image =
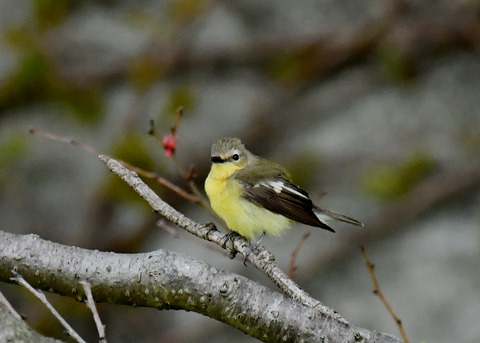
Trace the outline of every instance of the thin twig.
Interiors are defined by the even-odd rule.
[[[73,338],[76,341],[80,343],[86,343],[78,334],[63,318],[55,309],[46,298],[44,294],[34,288],[19,274],[14,270],[12,270],[14,277],[11,278],[11,280],[15,281],[26,288],[44,304],[50,311],[53,315],[61,324],[66,330],[69,336]]]
[[[289,268],[287,272],[288,277],[292,277],[293,274],[296,268],[296,264],[295,266],[297,256],[303,246],[303,245],[309,236],[310,236],[312,227],[311,229],[310,225],[305,231],[293,252],[292,251]]]
[[[311,233],[312,227],[308,225],[305,231],[293,252],[292,251],[289,268],[287,272],[288,277],[292,277],[294,272],[296,269],[296,265],[295,265],[297,257],[304,244],[310,235]],[[319,201],[327,194],[325,190],[321,190],[317,196],[317,200]]]
[[[102,343],[107,343],[105,331],[105,326],[102,322],[96,308],[91,289],[91,286],[89,282],[85,281],[81,281],[80,283],[82,286],[84,290],[87,299],[86,300],[86,306],[91,310],[96,326],[99,336],[99,342]]]
[[[181,117],[183,116],[184,110],[183,106],[179,106],[181,107],[178,107],[176,113],[175,122],[173,127],[171,130],[172,134],[176,134],[177,129],[180,122]]]
[[[375,273],[374,269],[375,267],[373,263],[369,259],[365,247],[361,245],[360,249],[365,261],[367,267],[371,276],[374,287],[374,292],[380,299],[396,323],[402,336],[404,343],[409,343],[406,333],[403,327],[401,319],[396,315],[391,306],[383,294],[378,283]]]
[[[33,129],[29,129],[29,133],[41,136],[52,140],[69,144],[79,147],[90,153],[94,155],[97,155],[101,153],[98,150],[91,146],[83,143],[80,141],[74,139],[59,135],[55,134],[45,130],[32,128]]]
[[[134,166],[124,161],[120,161],[128,168],[134,170],[139,174],[147,178],[154,180],[160,184],[176,193],[190,202],[199,203],[201,204],[204,200],[199,200],[196,195],[189,193],[156,173],[146,171],[140,168]],[[28,130],[32,134],[38,135],[52,140],[73,145],[79,147],[92,154],[96,156],[103,154],[93,147],[86,144],[78,140],[55,134],[45,130],[32,128]]]
[[[3,294],[3,293],[0,292],[0,303],[3,303],[7,308],[17,319],[22,320],[22,316],[19,314],[18,313],[8,301]]]
[[[156,225],[160,228],[164,230],[173,237],[173,238],[178,239],[180,238],[179,231],[172,227],[165,219],[161,218],[158,221],[157,219]]]
[[[188,193],[188,192],[162,177],[156,173],[146,171],[142,169],[132,165],[125,161],[121,161],[122,164],[126,166],[126,167],[147,178],[155,180],[155,181],[176,193],[187,200],[194,203],[199,203],[200,201],[196,195]]]

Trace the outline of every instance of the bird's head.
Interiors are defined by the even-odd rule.
[[[229,177],[239,170],[245,168],[249,162],[249,158],[251,155],[245,148],[240,139],[227,137],[229,138],[223,138],[213,143],[211,151],[212,171],[214,171],[218,178],[227,178]]]

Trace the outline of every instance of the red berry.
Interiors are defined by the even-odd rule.
[[[171,157],[171,156],[174,152],[177,144],[177,140],[176,135],[170,134],[163,137],[163,146],[165,150],[165,153],[166,157]]]

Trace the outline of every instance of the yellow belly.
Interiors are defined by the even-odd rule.
[[[222,218],[224,219],[230,229],[249,239],[255,238],[264,232],[268,234],[279,235],[291,224],[291,220],[281,215],[272,212],[262,207],[256,205],[241,196],[242,192],[241,185],[232,178],[222,179],[213,179],[210,174],[205,181],[205,190],[210,200],[212,209]]]

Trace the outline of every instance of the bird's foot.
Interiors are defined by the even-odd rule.
[[[240,236],[237,232],[233,231],[230,231],[224,235],[222,239],[222,245],[226,245],[226,244],[229,240],[232,241],[232,239],[236,236]]]
[[[251,243],[244,257],[244,264],[246,267],[246,262],[250,254],[259,247],[261,241],[265,235],[265,232],[263,232],[256,243],[254,245],[252,244]]]
[[[218,231],[214,223],[210,222],[208,222],[203,225],[208,228],[204,236],[205,239],[209,239],[209,236],[212,231]]]
[[[227,250],[229,258],[233,260],[238,252],[235,248],[233,244],[233,240],[236,236],[240,236],[241,237],[239,234],[234,231],[229,231],[222,239],[221,245]],[[232,244],[227,245],[228,241],[232,242],[230,243]]]

